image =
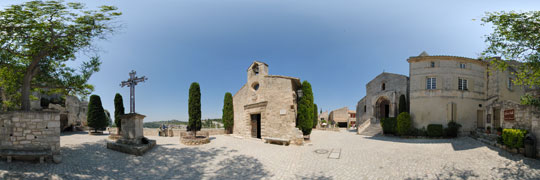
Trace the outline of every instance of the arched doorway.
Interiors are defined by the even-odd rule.
[[[376,111],[375,110],[377,120],[380,121],[381,119],[390,117],[390,102],[387,98],[383,97],[380,97],[377,101],[375,109]]]

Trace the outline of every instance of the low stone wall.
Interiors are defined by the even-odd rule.
[[[225,134],[225,130],[223,129],[201,129],[200,133],[201,132],[206,133],[207,131],[210,136],[217,135]],[[159,130],[159,128],[144,128],[143,131],[144,136],[158,136]],[[187,132],[186,130],[174,129],[173,130],[173,137],[179,137],[182,132]],[[109,132],[112,133],[116,133],[117,129],[118,128],[109,128]]]
[[[53,111],[33,111],[29,112],[10,112],[0,113],[0,149],[23,150],[47,150],[51,152],[51,155],[60,155],[60,117],[59,112]]]

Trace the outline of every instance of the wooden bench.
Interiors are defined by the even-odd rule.
[[[267,143],[274,143],[284,145],[288,145],[290,144],[290,140],[286,139],[276,138],[264,138],[266,144]]]
[[[7,161],[8,163],[12,161],[12,157],[35,157],[39,158],[40,163],[43,163],[46,157],[51,155],[50,151],[46,150],[21,150],[3,149],[5,150],[0,150],[0,157],[7,157]]]

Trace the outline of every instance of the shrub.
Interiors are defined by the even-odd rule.
[[[197,82],[193,82],[190,86],[189,90],[188,105],[188,110],[189,118],[188,122],[187,131],[191,131],[195,135],[196,135],[196,131],[200,130],[202,125],[201,120],[201,96],[200,87],[198,83]]]
[[[95,95],[92,95],[89,102],[87,114],[87,120],[88,126],[93,128],[95,132],[96,132],[107,127],[109,122],[108,121],[104,110],[102,106],[102,103],[99,96]]]
[[[384,118],[381,120],[381,124],[383,131],[384,134],[395,134],[396,132],[396,126],[397,122],[396,118]]]
[[[443,125],[439,124],[429,124],[427,127],[427,133],[429,137],[442,137],[443,135]]]
[[[224,101],[222,118],[224,125],[224,127],[227,133],[230,134],[232,133],[234,124],[234,120],[233,101],[232,93],[228,92],[225,94]]]
[[[403,112],[399,114],[397,118],[397,134],[402,135],[400,136],[406,135],[410,135],[411,133],[411,128],[412,124],[411,122],[409,113],[405,112]]]
[[[313,104],[313,110],[314,114],[312,128],[316,128],[316,127],[318,123],[318,109],[317,104]]]
[[[523,143],[524,138],[527,133],[527,131],[526,130],[518,129],[504,129],[502,133],[502,136],[504,144],[511,148],[519,148],[523,147],[524,144]]]
[[[457,137],[459,129],[461,126],[460,124],[453,121],[452,121],[448,123],[448,128],[445,129],[445,136],[450,137]]]
[[[115,109],[114,114],[114,118],[115,124],[118,129],[118,133],[122,132],[121,131],[121,116],[124,115],[125,111],[124,107],[123,100],[122,96],[118,93],[116,93],[114,100],[114,105]]]
[[[297,126],[303,133],[303,135],[308,135],[311,133],[313,126],[314,113],[313,112],[314,108],[313,103],[313,99],[314,101],[311,85],[308,81],[303,81],[302,84],[302,89],[303,95],[300,99],[299,104],[298,102],[297,119]]]
[[[398,111],[401,115],[402,112],[408,112],[407,101],[405,95],[401,95],[399,99],[399,104]]]

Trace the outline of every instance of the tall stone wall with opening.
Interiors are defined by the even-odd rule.
[[[12,112],[0,113],[0,150],[34,150],[50,152],[50,157],[60,155],[60,113],[56,111],[33,111],[31,112]]]

